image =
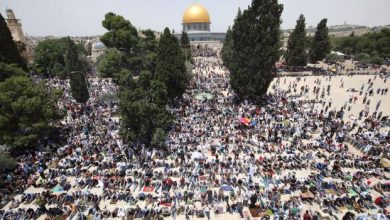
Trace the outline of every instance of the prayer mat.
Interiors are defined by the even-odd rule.
[[[265,213],[266,215],[271,216],[273,215],[273,213],[271,209],[268,209]]]
[[[327,189],[329,190],[326,190],[327,195],[328,194],[337,195],[336,191],[332,189]]]
[[[146,186],[143,188],[143,192],[154,192],[154,187],[152,186],[148,186],[150,187]]]
[[[160,202],[160,205],[166,207],[171,207],[172,203],[168,202]]]
[[[116,204],[117,202],[117,200],[112,200],[111,199],[110,204]]]
[[[261,217],[261,213],[259,212],[257,208],[249,208],[249,210],[251,214],[252,218],[257,218]]]
[[[342,212],[347,210],[347,207],[343,206],[338,208],[340,209],[339,210]]]

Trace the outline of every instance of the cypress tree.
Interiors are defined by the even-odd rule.
[[[233,52],[233,46],[232,31],[230,26],[229,26],[227,31],[223,46],[221,52],[222,59],[224,63],[225,66],[229,68],[230,63],[231,65],[231,60],[233,59],[233,55],[232,50]],[[235,23],[239,17],[242,16],[242,12],[240,8],[238,8],[237,16],[236,17],[234,21]]]
[[[79,65],[78,53],[76,44],[68,37],[67,40],[67,49],[65,55],[65,69],[67,73],[68,74],[69,74],[73,71],[78,71],[80,66]]]
[[[180,44],[182,48],[189,48],[190,46],[190,44],[187,32],[183,31],[181,35],[180,42]]]
[[[77,102],[81,103],[85,103],[87,102],[89,98],[89,94],[86,79],[83,72],[80,72],[80,63],[78,57],[78,53],[76,44],[69,38],[68,39],[68,44],[66,53],[65,58],[65,68],[68,75],[70,79],[70,84],[72,96]]]
[[[26,70],[27,67],[25,61],[20,54],[15,42],[12,37],[11,33],[8,27],[4,18],[0,12],[0,62],[3,62],[8,64],[12,64],[12,63],[16,64],[22,68]]]
[[[318,24],[317,29],[315,35],[313,39],[309,55],[310,62],[315,63],[322,60],[326,57],[326,55],[330,53],[331,49],[330,41],[329,36],[329,31],[327,25],[327,19],[324,19]]]
[[[231,78],[230,83],[232,88],[240,98],[248,98],[255,99],[265,94],[269,86],[273,79],[275,70],[275,62],[279,59],[280,35],[281,14],[283,10],[283,5],[279,4],[277,0],[253,0],[250,7],[237,17],[232,30],[233,48],[232,52],[233,58],[229,67],[231,74]]]
[[[305,17],[301,14],[298,20],[295,28],[293,32],[292,32],[288,41],[288,45],[285,58],[288,66],[306,66],[307,64],[307,55],[305,47],[306,36],[305,25]]]
[[[182,50],[176,37],[171,34],[169,29],[166,28],[163,35],[161,36],[158,49],[157,58],[157,67],[156,65],[157,80],[163,82],[167,88],[169,100],[172,101],[177,97],[180,97],[185,91],[190,79],[190,77],[186,70],[185,63],[185,59]]]
[[[72,96],[78,103],[85,103],[87,102],[89,98],[89,94],[87,84],[86,79],[83,72],[77,71],[73,71],[69,74],[70,80],[70,84]]]
[[[232,49],[233,45],[232,36],[232,31],[230,27],[231,26],[229,26],[227,31],[223,46],[221,52],[222,58],[225,66],[229,67],[230,64],[232,59]]]

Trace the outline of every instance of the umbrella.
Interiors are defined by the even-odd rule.
[[[358,195],[357,194],[353,189],[349,189],[348,191],[348,195],[351,197]]]
[[[295,208],[291,208],[290,211],[291,215],[295,216],[296,215],[298,214],[299,210],[298,208],[294,207]]]
[[[230,186],[228,185],[224,185],[219,188],[223,191],[231,191],[234,189]]]
[[[375,199],[375,204],[381,206],[384,202],[385,204],[385,199],[384,201],[383,197],[379,197]]]
[[[144,186],[143,191],[144,192],[149,193],[154,191],[154,187],[152,186]]]
[[[240,122],[244,124],[249,124],[251,122],[250,119],[249,119],[245,117],[241,118],[240,117]]]
[[[201,193],[203,193],[207,192],[207,188],[203,187],[200,188]]]
[[[269,216],[273,215],[273,211],[270,209],[266,209],[268,210],[264,213]]]
[[[354,178],[350,175],[345,176],[346,179],[350,181],[354,180],[352,179]]]
[[[58,185],[56,185],[52,190],[53,193],[63,192],[64,190],[62,186]]]
[[[256,121],[252,121],[251,124],[252,126],[256,126],[257,124],[257,122]]]
[[[210,100],[214,98],[214,96],[212,94],[208,93],[200,93],[198,94],[197,94],[193,97],[196,99],[201,101],[204,100]]]

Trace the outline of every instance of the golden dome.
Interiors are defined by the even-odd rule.
[[[185,10],[183,17],[183,22],[184,24],[191,23],[210,23],[210,17],[208,12],[206,8],[203,6],[197,3],[194,3]]]

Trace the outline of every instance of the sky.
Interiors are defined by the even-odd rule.
[[[0,11],[5,17],[5,8],[12,8],[17,18],[21,19],[24,32],[31,36],[83,36],[100,35],[105,33],[105,29],[101,26],[101,22],[108,11],[121,15],[131,22],[137,28],[161,31],[166,27],[173,29],[177,32],[181,30],[181,22],[184,10],[196,1],[194,0],[74,0],[0,0]],[[294,28],[297,19],[301,13],[305,15],[307,26],[315,26],[323,18],[328,18],[328,25],[349,24],[372,26],[377,26],[390,24],[390,14],[388,10],[390,6],[390,0],[278,0],[284,5],[282,29]],[[197,3],[204,5],[208,9],[211,19],[211,31],[216,32],[225,32],[232,23],[237,13],[238,8],[246,9],[252,0],[196,0]]]

